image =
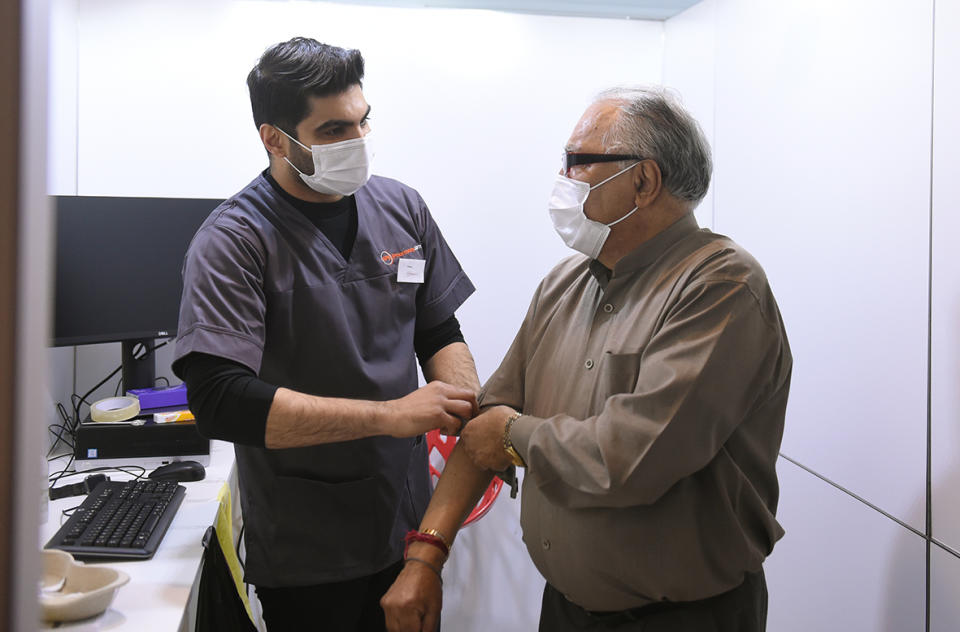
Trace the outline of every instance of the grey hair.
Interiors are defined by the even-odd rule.
[[[712,163],[710,147],[699,124],[686,110],[674,94],[662,88],[654,87],[618,87],[605,90],[597,95],[593,102],[613,102],[619,105],[619,115],[601,140],[607,153],[621,152],[639,155],[656,161],[660,169],[664,188],[677,198],[696,204],[706,195],[712,172]]]

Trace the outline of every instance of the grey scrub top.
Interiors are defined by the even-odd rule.
[[[195,351],[220,356],[246,365],[268,383],[319,396],[380,400],[400,398],[418,388],[413,328],[434,326],[448,319],[474,290],[416,191],[396,181],[375,176],[355,194],[358,216],[357,238],[348,261],[307,218],[279,196],[262,175],[216,209],[201,226],[188,249],[183,270],[184,285],[175,360]],[[280,451],[235,444],[246,537],[246,582],[266,587],[295,586],[346,580],[375,573],[401,558],[404,533],[418,525],[431,494],[424,437],[401,439],[378,437]],[[397,281],[399,266],[423,265],[423,283]],[[401,264],[404,259],[425,262]]]

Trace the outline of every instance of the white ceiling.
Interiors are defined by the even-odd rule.
[[[482,9],[526,13],[589,17],[659,20],[665,20],[698,3],[701,0],[504,0],[331,0],[347,4],[379,5],[386,6]]]

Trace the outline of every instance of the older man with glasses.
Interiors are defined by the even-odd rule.
[[[525,468],[521,515],[523,538],[534,563],[546,579],[540,626],[542,631],[588,630],[753,631],[765,629],[767,596],[762,564],[784,532],[775,518],[779,490],[775,465],[782,436],[792,364],[785,328],[763,269],[751,255],[729,238],[698,227],[693,211],[707,191],[712,168],[709,147],[698,124],[669,93],[659,89],[615,89],[601,93],[580,119],[569,139],[548,208],[557,231],[566,244],[580,253],[561,261],[541,282],[514,342],[481,394],[482,412],[463,429],[461,443],[476,466],[499,472],[513,466]],[[440,582],[409,565],[383,599],[387,624],[391,631],[431,629],[440,608]],[[439,489],[421,525],[454,537],[456,510]],[[439,567],[447,551],[421,544],[415,555]],[[462,498],[464,509],[476,499]]]

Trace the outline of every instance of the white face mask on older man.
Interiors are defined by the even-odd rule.
[[[624,220],[637,211],[637,206],[620,218],[608,224],[604,224],[588,218],[584,212],[584,205],[590,192],[631,169],[639,163],[634,163],[592,187],[587,183],[569,178],[561,174],[557,176],[549,201],[549,211],[555,230],[567,246],[584,254],[592,259],[597,259],[609,235],[611,227]]]

